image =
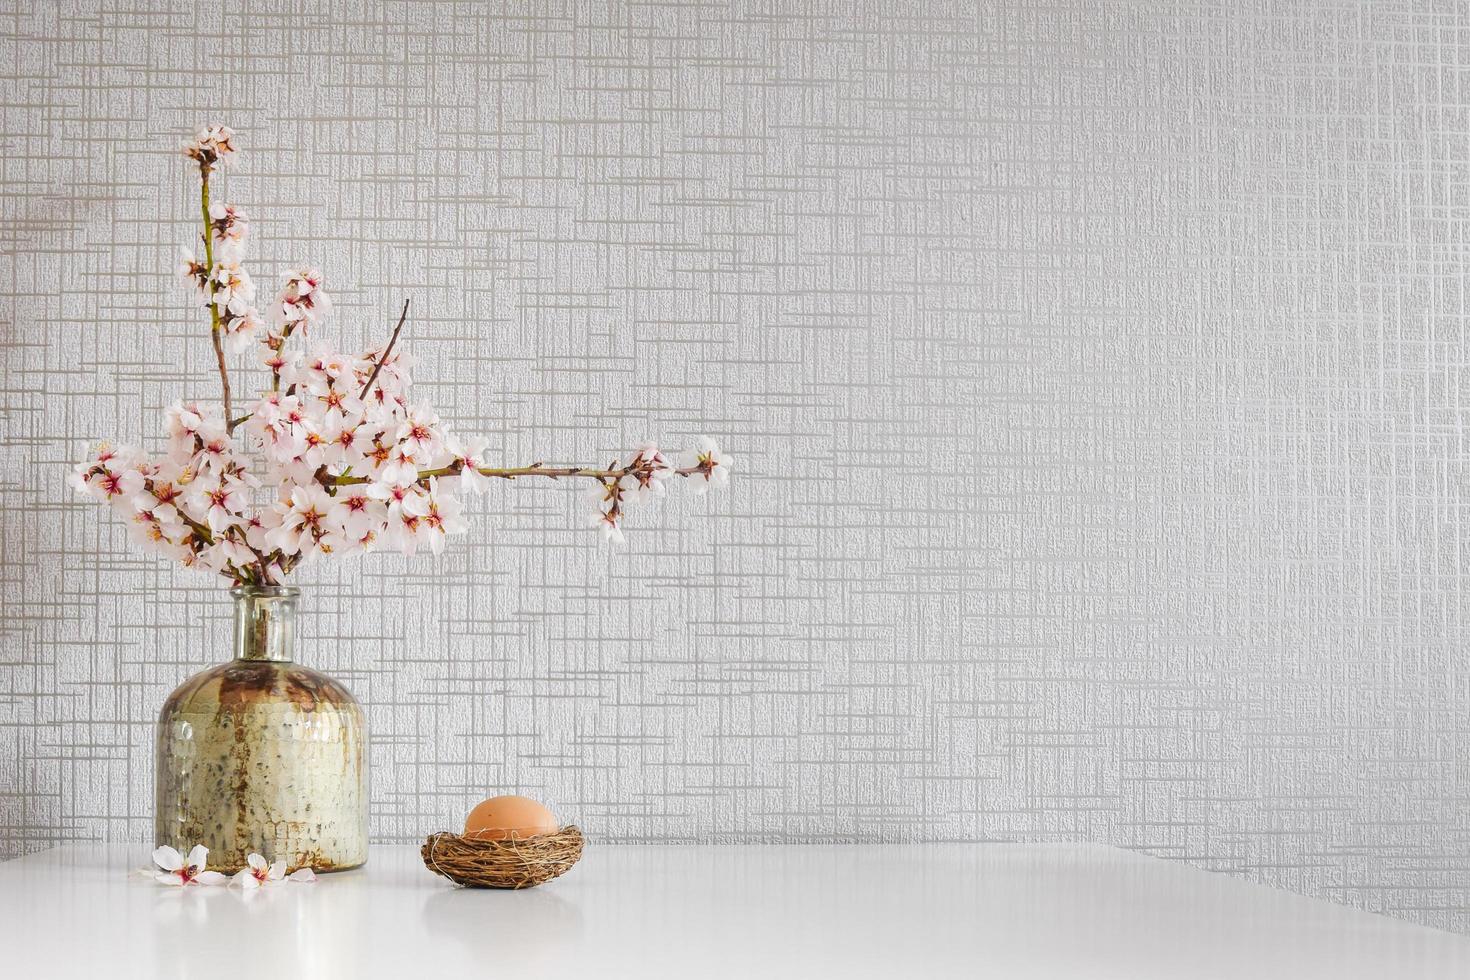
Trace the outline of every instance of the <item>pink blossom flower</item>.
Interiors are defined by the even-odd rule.
[[[218,872],[205,870],[208,850],[204,845],[196,845],[184,859],[173,846],[161,845],[153,851],[152,858],[159,871],[155,873],[155,879],[162,883],[184,886],[192,884],[210,885],[225,881],[225,876]]]
[[[407,456],[411,456],[426,464],[443,449],[443,438],[438,428],[439,419],[428,405],[414,406],[398,428],[397,437],[400,451]]]
[[[110,468],[103,466],[96,469],[86,482],[93,488],[99,498],[121,505],[124,501],[130,502],[145,487],[145,480],[142,474],[133,468]]]
[[[280,334],[268,333],[262,340],[259,356],[262,365],[276,374],[282,372],[289,362],[288,356],[282,348],[283,340]]]
[[[295,555],[312,548],[317,540],[326,530],[324,522],[333,504],[332,498],[320,486],[296,486],[291,489],[289,499],[276,505],[275,509],[281,518],[281,524],[266,534],[265,541],[268,547],[288,555]]]
[[[247,504],[244,482],[232,476],[217,476],[210,474],[191,482],[185,496],[189,510],[202,523],[206,524],[212,532],[218,534],[235,523]]]

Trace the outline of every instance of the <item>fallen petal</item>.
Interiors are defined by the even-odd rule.
[[[203,871],[195,876],[194,881],[202,885],[213,885],[223,883],[227,881],[226,876],[222,873],[215,871]]]
[[[308,867],[303,867],[293,872],[288,876],[289,880],[301,882],[313,882],[317,879],[314,871]]]
[[[207,847],[199,843],[193,847],[189,853],[185,862],[186,867],[197,869],[202,869],[206,867],[208,851]]]
[[[163,845],[156,848],[152,854],[154,863],[166,871],[177,871],[184,866],[183,858],[176,849],[168,845]]]

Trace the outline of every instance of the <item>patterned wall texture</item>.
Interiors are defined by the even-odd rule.
[[[377,839],[406,841],[454,823],[481,796],[514,789],[555,802],[599,838],[646,841],[1100,840],[1451,928],[1470,929],[1470,670],[1466,260],[1470,247],[1470,17],[1461,5],[1403,0],[1250,3],[552,3],[284,3],[8,3],[0,17],[3,538],[0,542],[0,852],[149,835],[152,719],[168,690],[225,652],[229,603],[217,587],[134,554],[123,526],[62,488],[68,464],[101,436],[148,441],[174,397],[216,398],[209,345],[171,267],[192,232],[193,182],[173,147],[202,120],[234,124],[247,151],[224,191],[257,219],[254,267],[268,287],[291,260],[322,265],[339,303],[330,327],[345,346],[378,342],[406,296],[422,391],[456,427],[487,432],[504,461],[602,461],[648,437],[676,446],[707,430],[741,458],[743,473],[722,497],[681,496],[635,519],[625,551],[603,550],[572,487],[501,485],[475,508],[473,533],[442,559],[390,557],[307,569],[302,660],[341,676],[369,707]]]

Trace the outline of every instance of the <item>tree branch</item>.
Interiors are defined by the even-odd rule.
[[[581,477],[603,481],[621,478],[637,471],[639,467],[633,466],[619,468],[599,469],[591,467],[567,467],[547,468],[538,463],[521,467],[482,467],[475,470],[481,475],[511,480],[525,476],[538,476],[552,479]],[[323,476],[319,479],[323,486],[334,487],[368,484],[374,482],[372,477],[345,475],[335,477]],[[463,469],[459,464],[451,464],[447,466],[419,471],[416,482],[423,483],[432,478],[459,475]],[[671,469],[672,474],[685,477],[706,472],[708,465],[697,464],[691,467]]]
[[[209,275],[207,297],[211,314],[211,335],[222,385],[223,414],[227,425],[227,432],[232,433],[234,428],[231,391],[222,339],[222,326],[218,307],[214,300],[219,285],[215,277],[209,201],[209,169],[201,167],[201,209],[206,268]]]
[[[400,334],[405,322],[410,303],[409,298],[405,300],[399,320],[392,333],[389,341],[382,354],[377,360],[373,370],[359,395],[360,399],[366,398],[388,358]]]

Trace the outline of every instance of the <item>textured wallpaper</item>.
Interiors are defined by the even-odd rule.
[[[483,431],[506,463],[603,461],[649,437],[674,446],[709,431],[743,464],[725,494],[677,497],[631,521],[625,550],[602,548],[571,486],[499,485],[472,510],[473,531],[442,559],[385,557],[306,570],[301,660],[342,678],[366,705],[372,731],[374,836],[407,841],[455,824],[484,795],[517,790],[552,802],[601,841],[1098,840],[1445,927],[1470,930],[1470,641],[1466,262],[1470,248],[1470,13],[1449,3],[665,3],[475,5],[470,3],[14,4],[0,13],[0,454],[0,854],[150,834],[152,721],[165,695],[188,674],[227,655],[228,600],[216,586],[133,553],[123,525],[63,489],[68,465],[101,437],[150,440],[174,397],[217,398],[210,346],[171,266],[193,232],[194,182],[173,147],[202,121],[234,125],[245,153],[224,191],[256,220],[252,268],[268,290],[292,261],[320,264],[339,306],[326,328],[347,347],[380,342],[406,296],[420,391],[458,429]]]

